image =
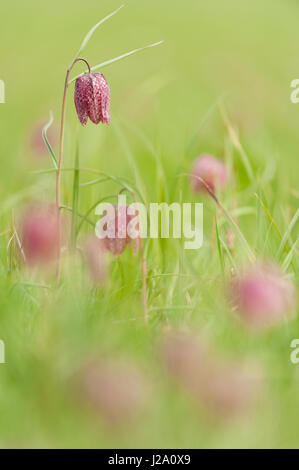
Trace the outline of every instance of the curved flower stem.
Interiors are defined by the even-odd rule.
[[[204,179],[199,176],[192,174],[184,174],[186,173],[179,175],[180,176],[186,176],[195,178],[201,182],[204,186],[208,193],[212,198],[215,202],[218,207],[225,215],[235,229],[247,250],[249,259],[252,263],[256,261],[256,257],[254,252],[252,251],[250,246],[247,241],[237,224],[226,208],[224,207],[211,188]]]
[[[59,151],[59,155],[58,166],[56,174],[56,201],[57,221],[58,241],[57,256],[56,273],[56,277],[57,281],[59,280],[61,267],[61,216],[60,212],[61,200],[61,173],[63,161],[64,141],[65,128],[66,106],[67,96],[69,77],[73,67],[77,61],[83,61],[88,65],[89,74],[91,71],[89,63],[83,58],[76,58],[68,69],[66,75],[64,87],[63,99],[62,103],[61,122],[60,130]]]

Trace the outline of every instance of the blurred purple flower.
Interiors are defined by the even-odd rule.
[[[196,337],[191,334],[179,332],[175,332],[167,335],[162,344],[162,359],[168,373],[189,395],[195,404],[200,407],[204,407],[208,412],[218,417],[232,417],[241,414],[248,409],[256,397],[259,390],[262,377],[261,371],[254,367],[249,367],[245,368],[239,364],[228,361],[224,361],[218,357],[213,357],[211,353],[205,346],[200,343]]]
[[[123,425],[127,426],[129,421],[136,418],[147,402],[148,394],[148,390],[143,377],[133,364],[128,363],[124,360],[109,359],[104,361],[93,360],[83,366],[79,375],[79,388],[81,395],[109,424],[118,426]]]
[[[108,222],[107,225],[107,237],[103,239],[103,246],[106,251],[108,251],[117,257],[124,251],[127,245],[129,245],[132,240],[128,232],[128,226],[130,222],[135,216],[128,213],[129,205],[114,205],[114,214]],[[138,237],[132,241],[134,241],[135,252],[138,247],[139,241]]]
[[[193,164],[191,171],[192,176],[190,178],[191,185],[194,192],[206,192],[207,190],[203,183],[196,177],[202,178],[205,181],[212,191],[224,189],[228,181],[228,172],[224,162],[208,154],[203,154],[196,158]]]
[[[21,244],[24,252],[26,261],[29,265],[46,264],[53,260],[57,256],[58,244],[57,215],[54,206],[34,206],[28,208],[22,216],[20,224]]]
[[[93,123],[98,124],[99,122],[110,124],[110,88],[103,74],[97,73],[90,73],[81,76],[77,79],[75,84],[74,101],[78,117],[82,125],[86,125],[89,117]]]
[[[261,327],[273,324],[285,317],[291,312],[295,302],[295,291],[293,283],[287,279],[279,267],[272,264],[265,264],[261,263],[250,267],[243,272],[240,276],[234,278],[230,286],[230,295],[242,319],[248,324],[255,327]]]

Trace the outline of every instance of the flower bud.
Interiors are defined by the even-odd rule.
[[[241,318],[248,324],[255,327],[260,327],[270,325],[280,320],[290,312],[295,302],[295,290],[291,281],[287,279],[277,266],[269,264],[259,264],[246,269],[240,276],[233,279],[230,288],[231,297]]]
[[[110,124],[110,91],[109,86],[103,74],[97,73],[90,73],[81,76],[77,79],[75,84],[74,101],[78,117],[82,125],[86,125],[89,117],[93,123],[97,124],[100,122]]]
[[[208,191],[204,185],[198,178],[199,177],[203,179],[211,189],[212,191],[224,189],[228,181],[228,174],[227,169],[225,165],[221,160],[217,159],[211,155],[207,154],[203,154],[195,159],[191,172],[192,175],[190,179],[191,185],[194,192],[203,192]]]

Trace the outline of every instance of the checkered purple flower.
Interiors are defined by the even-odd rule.
[[[110,123],[110,88],[103,74],[99,73],[90,73],[81,76],[76,80],[74,98],[75,105],[78,117],[82,125],[86,125],[89,117],[93,123],[97,124],[101,122],[108,124]]]

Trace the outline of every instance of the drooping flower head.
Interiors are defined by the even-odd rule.
[[[196,158],[193,164],[191,172],[192,175],[190,179],[192,188],[194,192],[206,192],[207,190],[203,183],[198,179],[198,177],[202,178],[213,191],[216,189],[222,190],[226,185],[228,181],[228,172],[226,167],[224,163],[220,160],[208,154],[203,154]]]
[[[119,204],[114,206],[113,214],[109,215],[108,218],[106,230],[106,236],[102,239],[103,244],[103,248],[111,253],[116,257],[120,255],[130,243],[132,239],[130,235],[130,228],[129,223],[133,220],[135,216],[130,213],[128,205]],[[138,247],[139,241],[140,239],[138,237],[133,240],[135,251]],[[139,224],[137,224],[137,235],[139,232]]]
[[[255,327],[260,327],[269,326],[286,317],[292,310],[295,303],[295,291],[294,286],[290,280],[285,277],[284,273],[280,270],[278,266],[271,264],[260,263],[247,269],[239,276],[232,281],[230,288],[230,294],[240,316],[248,325]]]
[[[82,125],[86,125],[89,117],[93,123],[97,124],[101,122],[108,124],[110,123],[110,88],[103,74],[99,73],[89,73],[81,76],[77,79],[75,84],[74,101],[78,117]]]

